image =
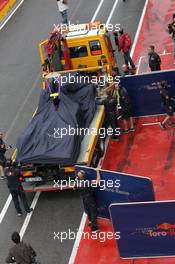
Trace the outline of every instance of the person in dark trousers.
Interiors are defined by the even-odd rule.
[[[20,175],[21,175],[20,168],[14,165],[13,166],[10,164],[6,171],[7,181],[7,185],[13,200],[18,216],[20,216],[22,215],[22,211],[19,202],[19,197],[22,202],[25,210],[28,214],[29,213],[34,210],[33,209],[29,207],[26,197],[26,196],[21,183],[19,179]]]
[[[153,71],[160,71],[161,69],[161,61],[160,57],[155,51],[155,47],[152,45],[150,45],[148,52],[149,62],[149,66],[152,72]]]
[[[105,108],[105,113],[107,126],[110,125],[112,129],[113,133],[112,134],[112,139],[118,141],[119,139],[119,128],[117,124],[118,124],[117,115],[117,101],[114,95],[113,94],[113,90],[106,90],[106,95],[108,96],[104,99],[98,102],[99,104],[103,104]]]
[[[12,241],[16,244],[9,250],[9,253],[6,259],[6,263],[26,264],[28,264],[37,263],[33,261],[35,261],[36,253],[33,248],[32,248],[30,244],[25,244],[27,243],[22,242],[20,236],[18,232],[13,232],[11,237]]]
[[[124,134],[135,131],[134,125],[134,121],[131,112],[131,105],[129,96],[127,90],[119,84],[116,84],[115,87],[114,95],[115,95],[117,103],[118,113],[121,117],[123,121],[124,126],[124,130],[121,132]],[[130,128],[128,128],[128,119],[130,122]]]
[[[174,98],[170,96],[168,89],[168,85],[166,81],[162,81],[160,84],[159,89],[160,94],[163,107],[164,107],[166,114],[166,116],[164,120],[160,123],[160,127],[163,129],[165,129],[167,124],[172,125],[171,118],[172,120],[173,114],[173,104]]]
[[[118,32],[116,31],[113,32],[115,44],[118,48],[119,44],[119,39]]]
[[[80,170],[77,175],[76,179],[76,183],[75,190],[76,188],[79,192],[81,199],[82,199],[85,211],[87,213],[92,232],[97,232],[99,229],[97,222],[97,206],[94,194],[94,189],[93,191],[92,182],[94,182],[87,179],[85,171],[81,170]],[[97,181],[97,185],[101,177],[100,176],[99,172],[97,169],[97,177],[95,181]]]
[[[57,3],[60,14],[61,13],[63,21],[62,22],[63,25],[68,25],[68,16],[67,12],[69,8],[68,3],[68,1],[66,0],[57,0]]]
[[[5,165],[6,167],[6,159],[5,155],[7,148],[6,150],[6,146],[3,140],[3,136],[4,136],[2,132],[0,132],[0,179],[5,179],[4,170]]]
[[[171,36],[172,36],[173,42],[174,52],[173,50],[174,56],[174,65],[175,63],[175,12],[172,17],[172,21],[171,24],[168,25],[168,31]]]
[[[123,52],[125,64],[126,64],[128,67],[130,63],[130,65],[133,70],[135,70],[135,65],[130,56],[130,51],[132,44],[131,38],[129,34],[123,31],[125,30],[121,29],[119,32],[120,35],[118,39],[118,50]]]

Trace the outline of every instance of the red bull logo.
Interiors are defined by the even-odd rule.
[[[167,230],[173,228],[175,228],[175,224],[163,223],[164,224],[157,225],[156,228],[158,229],[162,229]]]
[[[147,235],[151,237],[162,237],[171,236],[175,236],[175,224],[165,223],[163,223],[156,226],[156,227],[147,231]]]

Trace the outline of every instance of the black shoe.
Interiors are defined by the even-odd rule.
[[[160,124],[159,124],[161,128],[162,129],[166,129],[166,128],[165,124],[164,124],[160,122]]]
[[[126,129],[128,130],[122,130],[121,134],[122,132],[122,134],[126,134],[130,132],[130,129]]]
[[[120,140],[119,136],[112,136],[112,138],[111,136],[112,140],[119,141]]]
[[[33,208],[30,208],[30,209],[25,212],[27,213],[31,213],[33,210]]]
[[[22,212],[18,212],[17,215],[18,216],[20,216],[18,217],[22,216]]]
[[[134,126],[133,128],[131,128],[130,127],[129,132],[134,132],[135,130]]]
[[[91,231],[93,232],[91,233],[96,233],[100,230],[99,227],[95,226],[97,227],[92,227]]]
[[[2,180],[6,179],[6,176],[0,176],[0,180]]]
[[[175,123],[171,122],[170,122],[166,125],[169,127],[174,127],[175,125]]]

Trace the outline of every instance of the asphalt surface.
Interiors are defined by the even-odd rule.
[[[0,129],[6,132],[7,142],[14,145],[19,134],[24,129],[36,108],[41,86],[41,80],[40,78],[41,68],[37,44],[48,36],[53,24],[59,23],[61,18],[57,10],[55,1],[41,0],[25,0],[22,5],[0,33],[0,78],[1,82],[0,87]],[[54,232],[57,234],[62,231],[76,231],[80,223],[83,210],[81,202],[78,195],[72,191],[63,191],[61,192],[50,192],[42,193],[37,204],[24,236],[24,240],[31,243],[36,250],[42,264],[67,264],[74,244],[74,240],[68,239],[62,243],[58,239],[54,239]],[[112,24],[120,23],[130,34],[134,37],[145,1],[143,0],[125,0],[127,2],[119,1],[111,20]],[[25,215],[21,218],[18,218],[12,203],[11,203],[0,226],[0,264],[3,264],[9,248],[13,245],[10,240],[11,233],[16,230],[20,231],[24,221]],[[69,14],[72,23],[80,23],[90,21],[94,14],[99,3],[99,0],[71,0]],[[98,14],[96,19],[106,23],[115,0],[105,0]],[[5,181],[0,181],[0,213],[4,205],[9,194],[6,185]],[[117,54],[117,56],[120,66],[123,62],[122,56]],[[30,202],[32,201],[34,194],[27,195]]]

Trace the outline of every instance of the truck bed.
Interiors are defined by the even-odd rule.
[[[93,154],[98,138],[98,136],[97,135],[93,135],[87,134],[83,139],[81,144],[81,148],[79,156],[77,162],[77,164],[83,164],[88,166],[90,165]],[[23,183],[23,187],[26,193],[27,192],[46,191],[61,190],[62,188],[60,187],[52,181],[51,181],[44,184],[36,184],[35,182],[31,183]],[[97,108],[93,119],[90,125],[89,129],[94,128],[99,129],[101,126],[104,120],[104,106],[97,106]]]

